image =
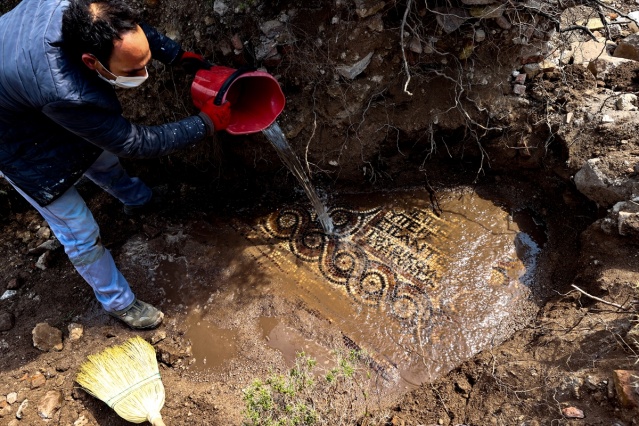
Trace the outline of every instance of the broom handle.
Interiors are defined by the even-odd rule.
[[[152,419],[154,420],[151,422],[152,426],[166,426],[161,417],[157,417],[159,418]]]

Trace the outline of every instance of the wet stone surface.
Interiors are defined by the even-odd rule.
[[[301,350],[322,362],[337,348],[364,350],[371,373],[379,378],[376,385],[386,398],[395,398],[409,388],[438,377],[491,344],[502,341],[527,322],[537,310],[531,294],[538,284],[535,272],[540,251],[536,237],[520,230],[512,215],[497,204],[469,192],[441,193],[438,212],[432,209],[428,192],[410,192],[354,195],[333,201],[328,209],[335,226],[333,235],[326,235],[308,206],[289,206],[263,216],[251,217],[246,213],[232,221],[210,218],[167,231],[152,239],[135,238],[126,243],[119,261],[126,276],[143,276],[164,292],[162,307],[169,316],[184,318],[181,324],[192,346],[193,358],[188,369],[201,376],[224,375],[240,365],[280,358],[289,366]]]

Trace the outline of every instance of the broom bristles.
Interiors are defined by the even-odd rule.
[[[165,398],[165,392],[160,376],[154,347],[137,335],[121,345],[108,348],[100,353],[88,356],[88,361],[81,365],[76,380],[87,392],[106,403],[119,415],[126,420],[135,423],[147,421],[153,422],[153,419],[160,418],[160,411],[164,404]]]

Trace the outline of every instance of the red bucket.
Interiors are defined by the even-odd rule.
[[[194,105],[201,109],[206,102],[213,98],[217,105],[229,100],[231,107],[231,117],[227,132],[234,135],[255,133],[263,130],[272,124],[282,111],[285,104],[285,98],[279,85],[275,78],[268,73],[251,69],[234,69],[221,66],[213,66],[210,70],[198,70],[191,86],[191,93]]]

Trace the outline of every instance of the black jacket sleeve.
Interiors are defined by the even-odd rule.
[[[169,154],[176,151],[193,145],[202,140],[209,132],[202,118],[198,116],[193,116],[174,122],[156,126],[144,126],[131,123],[120,114],[103,108],[97,105],[84,102],[61,101],[48,104],[43,108],[42,112],[55,122],[70,131],[95,145],[120,157],[137,158],[153,158]]]
[[[167,64],[172,64],[179,59],[182,50],[180,44],[157,31],[155,28],[145,23],[141,23],[140,26],[143,30],[148,40],[153,59],[159,60],[161,62]]]

